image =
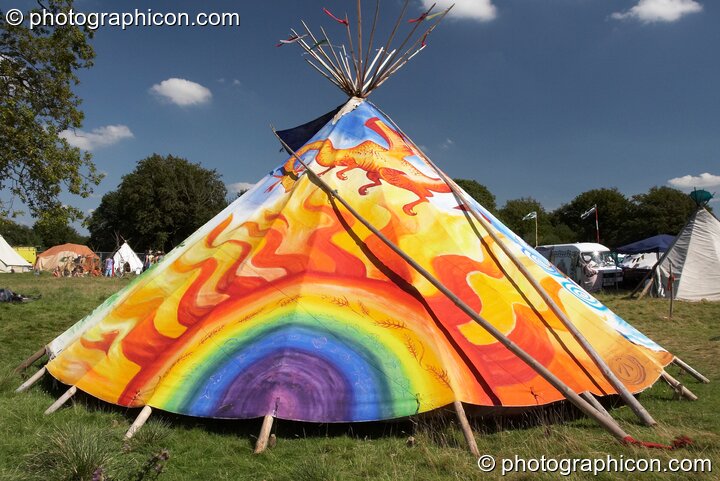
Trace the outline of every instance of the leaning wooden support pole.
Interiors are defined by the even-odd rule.
[[[46,347],[44,346],[28,358],[15,368],[13,372],[17,374],[23,371],[39,359],[46,354]]]
[[[553,313],[568,330],[602,373],[605,378],[637,416],[645,425],[652,426],[658,424],[643,406],[633,395],[610,368],[600,354],[594,348],[587,339],[578,329],[546,291],[532,275],[524,265],[495,233],[488,221],[478,214],[475,210],[470,208],[471,215],[481,224],[483,228],[533,287]],[[456,190],[453,180],[446,180],[452,182],[451,189]],[[461,196],[460,191],[455,194]]]
[[[647,295],[651,288],[654,284],[655,282],[655,278],[654,276],[650,278],[650,279],[640,293],[637,299],[638,301]]]
[[[456,400],[453,404],[461,427],[466,441],[469,447],[470,452],[476,457],[479,457],[480,453],[473,433],[465,412],[461,402]]]
[[[580,393],[580,396],[587,401],[592,405],[600,412],[606,416],[611,417],[609,413],[595,397],[593,394],[588,391]]]
[[[700,382],[705,383],[710,383],[710,380],[692,367],[683,361],[679,358],[675,357],[673,363],[685,371],[693,377]]]
[[[52,414],[56,411],[75,394],[77,390],[76,386],[72,386],[49,407],[44,413],[46,415]]]
[[[260,432],[255,446],[254,453],[257,454],[262,453],[267,448],[271,430],[273,424],[274,418],[272,415],[269,414],[264,417]]]
[[[46,371],[46,367],[44,366],[35,373],[35,374],[28,379],[15,390],[19,393],[25,391],[31,387],[35,383],[44,375]]]
[[[507,337],[498,329],[453,293],[443,284],[371,224],[309,167],[283,140],[273,129],[276,136],[283,146],[305,169],[310,178],[322,188],[329,197],[331,201],[336,200],[353,216],[394,252],[398,255],[475,322],[481,326],[495,339],[542,377],[572,404],[588,416],[594,419],[614,436],[624,442],[630,438],[615,421],[600,413],[591,405],[583,399],[552,372]]]
[[[688,389],[681,383],[664,371],[661,375],[662,379],[667,383],[675,390],[678,395],[692,401],[699,399],[693,392]]]
[[[644,424],[651,426],[658,424],[609,367],[605,361],[552,298],[518,258],[497,235],[488,221],[480,215],[470,206],[454,181],[445,175],[424,153],[423,157],[449,187],[457,199],[476,220],[506,255],[544,301],[548,307],[566,328],[595,364],[610,384]],[[398,130],[415,148],[418,152],[422,152],[399,128],[395,123],[391,121]]]
[[[146,422],[150,416],[152,412],[152,408],[146,405],[141,411],[135,420],[126,433],[124,437],[125,441],[131,439],[140,429]]]

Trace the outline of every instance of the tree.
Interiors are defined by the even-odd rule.
[[[536,211],[538,231],[538,245],[572,242],[572,234],[567,226],[559,222],[553,214],[546,211],[539,201],[532,198],[509,199],[498,212],[499,219],[529,244],[535,246],[535,219],[522,220],[526,215]]]
[[[226,206],[226,188],[217,171],[207,169],[181,158],[154,154],[138,163],[133,172],[124,176],[117,190],[105,194],[98,208],[93,213],[87,223],[91,236],[90,242],[97,249],[110,251],[116,248],[116,235],[121,236],[133,244],[134,248],[140,250],[153,249],[167,251],[181,242]]]
[[[494,214],[497,209],[495,196],[491,193],[487,187],[474,180],[462,179],[453,179],[463,190],[490,212]]]
[[[503,207],[498,212],[498,216],[502,222],[514,232],[525,240],[529,245],[535,245],[535,219],[522,220],[531,212],[535,212],[537,216],[538,236],[538,243],[545,244],[553,229],[550,218],[541,204],[536,200],[532,198],[521,198],[507,201]]]
[[[674,188],[664,186],[660,187],[652,187],[647,193],[635,195],[632,199],[633,203],[632,215],[629,227],[632,233],[632,240],[638,240],[660,234],[667,234],[676,235],[681,231],[690,216],[696,208],[695,202],[686,194]]]
[[[39,240],[39,244],[47,248],[57,245],[66,243],[83,244],[87,243],[87,237],[80,235],[75,228],[68,224],[67,217],[45,214],[34,224],[33,231]]]
[[[79,108],[81,100],[73,93],[72,86],[78,84],[76,70],[91,67],[94,52],[88,41],[92,33],[89,29],[73,26],[35,26],[32,30],[25,24],[15,26],[7,23],[5,13],[0,10],[0,189],[6,189],[13,196],[9,202],[0,204],[0,214],[5,215],[14,210],[13,201],[17,199],[29,207],[32,214],[36,216],[43,212],[74,219],[81,218],[81,211],[73,208],[63,208],[58,197],[63,190],[86,198],[101,179],[88,153],[70,146],[67,141],[58,135],[62,131],[81,127],[83,115]],[[52,12],[68,12],[73,6],[73,0],[48,0],[44,8]]]
[[[9,219],[0,219],[0,233],[11,246],[37,246],[41,245],[41,241],[35,232],[31,227],[19,224]]]
[[[600,242],[610,247],[616,247],[632,240],[633,235],[629,228],[628,221],[632,211],[632,203],[616,188],[604,188],[587,191],[574,198],[570,203],[563,205],[554,212],[558,223],[566,224],[575,234],[573,242],[594,242],[596,238],[594,213],[590,218],[582,219],[579,217],[594,205],[597,205],[600,227]]]

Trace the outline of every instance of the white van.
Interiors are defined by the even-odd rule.
[[[561,271],[587,291],[592,292],[605,288],[618,286],[623,281],[623,271],[617,264],[609,249],[601,244],[595,243],[576,243],[572,244],[564,244],[540,246],[535,249],[546,258]]]

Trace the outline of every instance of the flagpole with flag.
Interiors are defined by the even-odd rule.
[[[599,245],[600,242],[599,229],[599,225],[598,210],[596,205],[595,207],[595,214],[596,234],[596,241]]]
[[[583,220],[590,216],[593,213],[595,213],[596,235],[596,242],[598,243],[600,242],[599,229],[599,220],[598,213],[597,204],[595,204],[589,209],[585,212],[581,214],[580,218]]]
[[[539,246],[538,245],[538,226],[537,213],[536,211],[532,211],[526,215],[522,218],[523,221],[533,219],[535,220],[535,247]]]

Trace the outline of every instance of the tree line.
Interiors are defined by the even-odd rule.
[[[63,217],[42,216],[31,228],[6,219],[0,220],[1,233],[11,245],[50,246],[67,242],[86,243],[96,251],[111,251],[117,248],[122,239],[128,240],[135,249],[168,251],[185,239],[227,205],[227,191],[219,173],[178,157],[153,155],[139,162],[133,171],[122,177],[117,189],[104,194],[99,205],[85,221],[90,237],[81,236]],[[550,244],[595,241],[594,215],[582,220],[580,214],[597,205],[600,221],[600,242],[611,248],[658,234],[678,234],[695,208],[695,204],[684,192],[668,187],[653,187],[646,193],[627,197],[615,188],[595,189],[582,193],[553,211],[546,210],[537,200],[530,197],[509,200],[498,209],[495,195],[485,186],[474,180],[454,179],[465,191],[531,245],[535,243],[535,220],[523,220],[529,212],[537,212],[539,244]]]
[[[645,193],[627,197],[616,188],[593,189],[578,195],[570,201],[551,211],[547,210],[536,200],[530,197],[509,200],[501,207],[497,208],[495,196],[484,186],[473,180],[456,179],[457,183],[512,230],[532,246],[535,241],[535,223],[533,219],[522,220],[529,212],[537,212],[539,245],[581,242],[595,242],[595,214],[583,220],[580,215],[597,205],[601,243],[612,248],[659,234],[677,235],[696,208],[694,201],[686,194],[679,190],[665,186],[652,187]]]

